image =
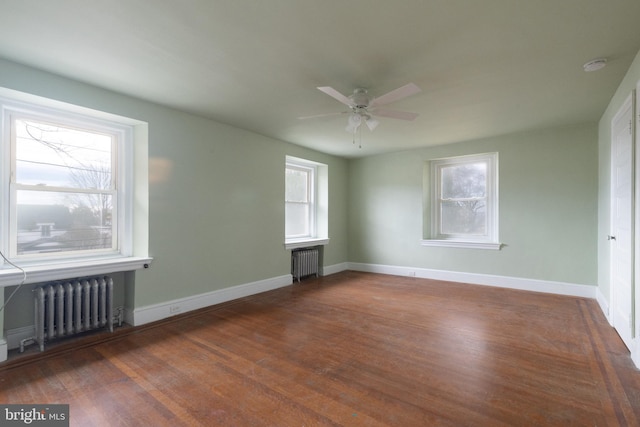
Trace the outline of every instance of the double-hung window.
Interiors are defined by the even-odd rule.
[[[324,245],[328,243],[328,165],[290,156],[286,156],[285,173],[285,246],[289,249],[311,245]]]
[[[144,189],[142,179],[134,181],[134,142],[140,142],[140,154],[146,145],[146,124],[137,121],[51,101],[44,101],[64,107],[58,108],[0,98],[2,134],[0,145],[0,251],[11,261],[29,269],[31,282],[38,280],[41,273],[46,278],[95,274],[136,269],[149,262],[146,252],[146,235],[143,227],[137,235],[133,228],[134,218],[144,221],[143,216],[133,209],[134,188]],[[7,281],[13,272],[3,269],[3,276]],[[141,155],[140,166],[146,171],[146,160]],[[134,250],[134,237],[138,246]],[[39,265],[47,268],[35,270]]]
[[[423,240],[423,245],[437,245],[499,249],[498,236],[498,208],[497,153],[482,154],[434,160],[429,162],[430,174],[430,218],[428,222],[430,229],[430,238]]]
[[[91,123],[76,124],[63,119],[13,112],[9,114],[11,140],[11,169],[9,222],[10,226],[10,243],[9,254],[13,258],[41,257],[47,255],[66,255],[116,251],[118,247],[118,175],[117,148],[119,139],[124,138],[125,130]]]
[[[286,165],[285,206],[285,234],[287,239],[297,239],[314,237],[315,233],[315,220],[316,168],[312,165],[288,162]]]

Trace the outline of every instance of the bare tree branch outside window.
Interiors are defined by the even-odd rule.
[[[112,168],[111,160],[113,143],[112,136],[97,132],[28,120],[15,121],[16,131],[16,181],[20,186],[18,193],[18,253],[84,250],[112,248],[113,207]],[[60,217],[61,208],[67,209],[64,218]],[[36,211],[41,213],[35,216],[28,213]]]

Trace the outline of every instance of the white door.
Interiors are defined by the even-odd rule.
[[[629,96],[612,121],[612,151],[611,155],[612,167],[612,205],[611,210],[612,229],[610,237],[611,249],[611,322],[628,348],[632,348],[631,344],[634,333],[633,321],[634,321],[633,305],[634,297],[634,163],[633,128],[633,97]]]

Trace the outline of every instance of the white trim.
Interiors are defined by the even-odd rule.
[[[308,206],[308,215],[307,217],[308,231],[303,238],[310,236],[317,236],[317,220],[318,205],[317,201],[318,189],[318,181],[317,177],[319,164],[290,156],[286,156],[285,173],[289,170],[302,172],[307,175],[306,183],[307,191],[307,201],[304,202],[292,201],[287,200],[285,191],[285,206],[290,203]],[[288,223],[286,217],[287,217],[285,209],[285,228]],[[286,178],[285,180],[285,189],[286,191]],[[292,240],[296,239],[295,235]]]
[[[329,238],[304,238],[306,239],[301,239],[285,241],[284,245],[286,250],[288,250],[312,246],[325,245],[329,244]]]
[[[293,277],[289,274],[286,275],[221,289],[210,292],[137,308],[132,311],[128,309],[125,313],[125,321],[134,326],[138,326],[167,318],[179,314],[203,308],[241,298],[291,285],[293,282]]]
[[[408,267],[358,263],[348,263],[350,270],[402,276],[407,276],[446,281],[499,287],[513,289],[556,294],[596,299],[596,286],[532,279],[493,275],[418,268]]]
[[[420,241],[422,246],[440,247],[453,247],[458,248],[479,249],[500,250],[503,244],[495,242],[483,242],[447,240],[428,239],[424,239]]]
[[[136,270],[148,267],[153,259],[149,257],[118,257],[114,258],[90,260],[51,264],[39,264],[36,266],[22,266],[26,273],[26,279],[23,284],[37,283],[49,281],[111,273]],[[14,286],[20,284],[23,279],[23,273],[19,270],[15,268],[4,268],[0,270],[0,288],[8,286]]]
[[[8,356],[8,347],[6,342],[4,339],[0,338],[0,362],[3,362],[7,360]]]
[[[640,317],[638,310],[640,307],[640,294],[638,284],[640,280],[640,239],[640,211],[639,207],[640,195],[640,173],[638,173],[638,167],[640,164],[640,117],[638,114],[640,107],[640,80],[636,82],[636,87],[632,94],[633,97],[632,144],[634,154],[633,167],[634,200],[633,207],[634,214],[633,219],[634,232],[632,235],[632,243],[634,252],[633,271],[633,290],[634,298],[632,302],[633,329],[632,348],[630,348],[631,358],[637,368],[640,368]],[[613,325],[613,320],[609,319],[609,323]],[[610,282],[610,288],[613,288],[611,281]],[[613,138],[610,143],[613,145]]]
[[[596,296],[595,298],[600,307],[602,312],[610,325],[612,325],[612,320],[610,316],[609,309],[610,309],[609,304],[609,303],[606,299],[600,288],[598,287],[596,291]]]
[[[640,369],[640,341],[638,338],[634,338],[633,340],[632,338],[632,347],[629,349],[631,358],[636,368]]]
[[[615,229],[617,213],[616,208],[620,205],[617,201],[616,186],[616,161],[615,152],[618,145],[616,135],[619,129],[627,130],[627,120],[624,115],[630,115],[628,124],[631,137],[630,143],[632,155],[630,177],[631,192],[630,199],[630,219],[631,235],[629,244],[631,263],[628,273],[630,274],[631,287],[635,289],[635,280],[637,272],[635,270],[637,261],[635,255],[635,251],[638,243],[635,232],[637,217],[635,206],[636,200],[636,177],[634,177],[636,168],[635,156],[636,150],[634,133],[633,129],[635,112],[635,95],[633,89],[611,120],[610,149],[610,191],[609,210],[610,220],[609,225],[610,229],[609,234],[614,237],[617,233]],[[627,325],[626,319],[619,317],[617,300],[616,295],[616,269],[609,268],[609,315],[608,320],[633,355],[634,338],[636,337],[634,320],[635,301],[631,301],[630,312],[628,316],[631,324]],[[620,254],[624,249],[618,250],[619,244],[617,240],[609,243],[609,266],[616,265],[615,255]],[[622,295],[626,301],[628,295]],[[621,126],[617,127],[619,122]]]
[[[430,195],[429,199],[430,207],[430,237],[440,241],[444,240],[480,242],[494,244],[498,241],[499,231],[499,210],[498,159],[498,152],[492,152],[429,160],[428,164],[431,180],[427,190]],[[480,236],[470,235],[465,233],[449,234],[444,234],[442,228],[442,218],[441,205],[443,201],[442,170],[446,168],[465,165],[471,163],[484,163],[486,167],[486,193],[484,197],[486,206],[486,234]]]
[[[16,257],[13,261],[27,270],[28,274],[26,283],[54,280],[87,275],[104,274],[119,271],[129,271],[142,268],[152,260],[148,255],[148,123],[138,120],[0,87],[0,119],[4,121],[10,112],[34,114],[49,117],[62,115],[65,121],[89,123],[101,128],[105,127],[126,134],[127,138],[121,140],[117,152],[119,156],[125,154],[129,157],[125,163],[121,157],[118,162],[118,169],[122,168],[124,181],[119,183],[119,193],[132,200],[116,200],[119,214],[113,219],[120,222],[120,227],[128,236],[118,236],[120,243],[120,253],[98,253],[88,256],[75,252],[71,257],[61,258],[58,254],[45,258],[39,267],[29,256]],[[0,196],[0,204],[9,206],[8,193],[11,166],[9,144],[3,143],[10,140],[9,126],[3,125],[4,133],[0,135],[3,139],[0,151],[0,187],[6,189]],[[16,285],[22,282],[23,273],[0,260],[0,287]],[[0,230],[9,230],[8,209],[0,209]],[[10,255],[9,240],[5,238],[0,247],[5,255]],[[127,221],[123,220],[122,214],[128,215]]]
[[[43,123],[50,123],[55,126],[73,128],[89,133],[99,133],[112,138],[111,147],[111,175],[116,184],[107,189],[94,189],[96,193],[111,195],[113,215],[112,222],[112,247],[105,249],[70,250],[51,253],[17,254],[17,219],[11,219],[11,214],[1,213],[7,217],[2,222],[3,230],[8,230],[9,237],[1,249],[14,261],[35,259],[42,260],[64,257],[71,259],[79,254],[86,253],[100,254],[106,251],[114,251],[126,256],[131,254],[132,236],[123,234],[131,231],[133,190],[133,125],[79,114],[65,109],[56,109],[36,104],[31,104],[0,98],[0,106],[3,115],[4,137],[9,143],[4,145],[12,147],[9,151],[10,162],[1,166],[8,167],[1,174],[15,177],[9,181],[8,193],[2,195],[3,199],[8,198],[12,202],[7,204],[11,212],[15,213],[16,191],[36,191],[85,193],[87,189],[81,188],[31,185],[15,182],[16,167],[15,154],[16,135],[15,120],[31,120]]]
[[[323,267],[323,274],[321,275],[325,276],[349,270],[349,264],[346,262],[342,263],[341,263]]]
[[[310,244],[305,244],[299,247],[297,243],[306,241],[318,245],[324,245],[328,244],[328,166],[325,164],[292,156],[286,155],[284,173],[289,167],[296,168],[300,168],[312,171],[311,175],[310,202],[310,209],[309,236],[287,237],[285,232],[285,249],[294,249],[300,247],[310,246]],[[285,214],[285,231],[286,229],[286,212]],[[286,186],[286,176],[285,178],[285,188]],[[316,243],[312,241],[320,240]],[[285,208],[287,203],[285,199]]]

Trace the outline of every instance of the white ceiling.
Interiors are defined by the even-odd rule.
[[[210,118],[271,137],[342,156],[353,157],[558,126],[598,121],[640,46],[640,2],[636,0],[334,0],[112,0],[98,1],[76,0],[4,0],[0,14],[0,57]],[[410,82],[417,84],[423,91],[388,107],[421,114],[413,123],[383,118],[375,131],[362,130],[362,149],[352,144],[352,136],[345,131],[345,115],[298,121],[299,116],[344,111],[343,105],[315,88],[328,85],[348,96],[356,87],[364,87],[375,97]],[[585,74],[582,64],[597,57],[608,57],[608,66],[602,70]]]

